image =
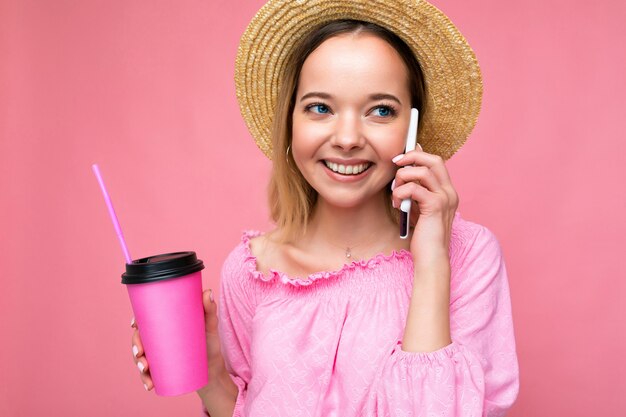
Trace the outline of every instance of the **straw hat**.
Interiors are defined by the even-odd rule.
[[[282,75],[287,58],[294,45],[313,28],[320,24],[339,19],[353,19],[374,23],[395,33],[411,48],[421,66],[426,84],[425,111],[421,118],[418,141],[426,152],[440,155],[445,160],[449,159],[465,142],[476,124],[481,105],[483,87],[481,73],[475,54],[463,36],[451,21],[438,9],[424,0],[270,0],[257,13],[248,26],[240,41],[236,62],[235,75],[236,93],[243,119],[258,146],[269,159],[272,153],[271,128]]]

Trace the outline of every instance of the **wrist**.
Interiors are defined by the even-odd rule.
[[[216,367],[209,367],[208,374],[209,380],[207,384],[203,387],[197,390],[196,391],[203,401],[209,397],[214,397],[216,393],[223,392],[230,384],[234,384],[224,366],[220,366]]]
[[[202,401],[206,414],[212,417],[225,416],[232,416],[234,411],[239,393],[239,389],[232,379],[230,375],[224,367],[220,370],[209,370],[209,383],[204,387],[196,391]]]
[[[414,271],[440,271],[444,272],[451,269],[450,263],[449,250],[441,248],[432,248],[429,250],[420,252],[414,256]]]

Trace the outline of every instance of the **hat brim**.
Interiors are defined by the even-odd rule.
[[[466,40],[450,19],[434,6],[423,0],[370,1],[330,0],[272,0],[265,4],[257,13],[248,26],[241,39],[235,64],[235,76],[236,92],[242,116],[258,147],[270,160],[272,152],[271,129],[281,79],[288,56],[294,45],[313,28],[320,24],[339,19],[353,19],[374,23],[395,33],[411,48],[421,66],[426,86],[426,111],[421,117],[418,141],[426,152],[440,155],[445,160],[449,159],[467,140],[477,121],[481,106],[483,89],[481,72],[474,52]]]

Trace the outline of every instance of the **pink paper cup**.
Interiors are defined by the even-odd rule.
[[[177,252],[143,258],[126,265],[126,273],[122,274],[122,283],[126,285],[156,393],[161,396],[174,396],[193,392],[208,384],[208,375],[204,313],[202,298],[202,288],[201,271],[204,267],[203,262],[197,259],[195,252]]]

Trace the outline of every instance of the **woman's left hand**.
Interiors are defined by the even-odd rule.
[[[410,217],[411,224],[415,226],[411,240],[411,251],[415,260],[418,253],[421,259],[442,254],[448,255],[452,223],[460,200],[453,186],[444,161],[439,155],[425,153],[418,144],[417,148],[396,159],[395,164],[400,167],[396,174],[394,188],[392,194],[393,206],[399,209],[402,200],[409,198],[413,199]]]

